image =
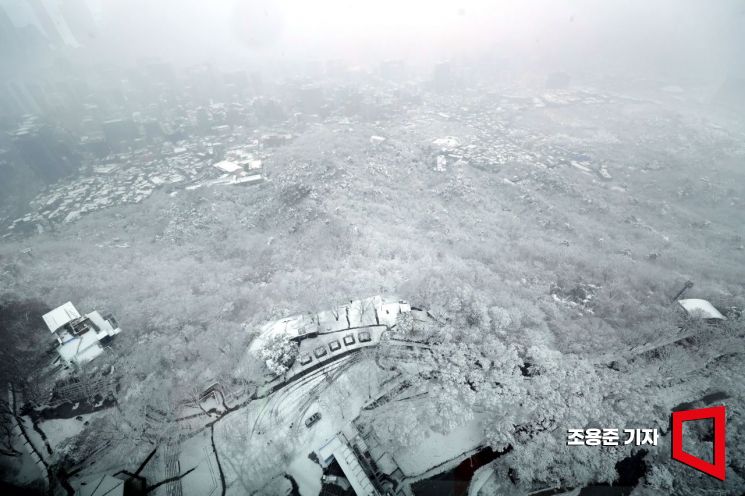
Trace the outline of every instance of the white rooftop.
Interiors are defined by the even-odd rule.
[[[109,320],[104,319],[98,311],[94,311],[85,315],[99,329],[98,336],[99,340],[106,336],[113,336],[120,333],[121,329],[118,327],[114,328]]]
[[[52,334],[53,332],[59,343],[58,352],[62,359],[68,363],[82,364],[92,360],[105,352],[100,340],[119,334],[121,330],[113,318],[105,318],[97,311],[90,312],[81,319],[81,315],[70,301],[42,316]],[[76,320],[77,330],[63,329],[64,325]]]
[[[238,176],[234,177],[231,182],[235,184],[239,184],[254,183],[260,182],[263,180],[263,176],[259,174],[254,175],[236,177]]]
[[[235,162],[227,161],[221,161],[214,164],[214,167],[228,173],[234,173],[243,171],[243,168]]]
[[[80,313],[77,310],[72,303],[69,301],[42,316],[44,320],[51,332],[54,332],[61,327],[70,322],[81,317]]]
[[[726,320],[726,317],[719,312],[711,303],[706,300],[700,299],[682,299],[684,300],[677,300],[680,305],[690,316],[699,318],[708,319]]]
[[[460,146],[460,142],[457,137],[450,136],[446,136],[448,137],[438,138],[433,140],[432,145],[437,148],[444,150],[450,150],[456,148]]]
[[[58,352],[63,359],[67,362],[74,362],[81,364],[91,361],[103,353],[103,348],[99,342],[99,338],[94,331],[88,331],[65,342],[58,347]]]
[[[247,165],[247,169],[252,170],[261,169],[263,165],[262,160],[256,159],[252,160],[250,160]]]
[[[333,457],[337,462],[354,490],[356,496],[377,496],[379,494],[364,471],[355,454],[340,433],[335,436],[317,451],[317,454],[322,463],[329,461]]]
[[[251,342],[250,349],[254,352],[258,350],[271,338],[276,335],[286,334],[293,338],[297,338],[309,333],[317,332],[324,333],[340,331],[345,329],[378,326],[391,326],[396,325],[398,314],[411,312],[411,307],[409,303],[394,296],[376,296],[354,300],[330,310],[321,311],[314,314],[301,314],[266,323],[262,328],[258,337]]]

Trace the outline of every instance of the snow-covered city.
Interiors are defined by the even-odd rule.
[[[745,494],[745,75],[745,11],[740,1],[414,0],[347,3],[340,0],[0,0],[0,466],[0,494],[62,496],[684,496]]]

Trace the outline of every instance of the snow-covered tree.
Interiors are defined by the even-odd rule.
[[[298,345],[285,334],[277,334],[270,337],[264,344],[260,351],[260,356],[265,362],[268,369],[273,373],[277,375],[284,374],[294,362],[298,353]]]

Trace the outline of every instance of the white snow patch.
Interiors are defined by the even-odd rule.
[[[84,421],[90,421],[96,414],[87,414],[82,416],[83,418],[82,422],[74,418],[68,419],[52,419],[39,423],[39,426],[46,435],[51,446],[54,447],[61,445],[65,440],[78,434],[84,429]]]
[[[306,452],[294,458],[287,468],[287,473],[294,478],[299,487],[300,496],[317,496],[321,490],[321,484],[322,470],[320,466],[309,459]]]
[[[219,473],[209,437],[209,431],[205,431],[180,445],[179,462],[183,472],[195,466],[195,470],[185,477],[182,482],[183,496],[212,496],[220,493],[220,486]]]
[[[432,432],[422,443],[410,449],[399,451],[393,455],[399,466],[405,474],[412,476],[422,474],[435,467],[454,459],[460,462],[460,456],[474,450],[483,444],[484,439],[481,424],[481,418],[477,416],[469,422],[453,430],[446,435]]]
[[[479,492],[486,484],[490,478],[494,476],[494,470],[491,464],[487,464],[477,469],[473,476],[469,485],[468,492],[468,496],[478,496]]]

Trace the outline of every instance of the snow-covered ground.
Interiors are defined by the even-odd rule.
[[[468,496],[478,496],[482,488],[488,488],[490,481],[490,479],[494,477],[494,470],[490,463],[476,470],[469,485],[468,492]]]
[[[351,422],[358,414],[370,394],[377,394],[377,378],[373,372],[375,366],[372,359],[355,360],[347,357],[332,367],[317,371],[267,397],[254,401],[245,408],[230,414],[215,424],[215,443],[229,489],[227,494],[243,494],[247,492],[269,490],[285,473],[295,480],[302,496],[314,496],[320,493],[322,471],[321,466],[308,457],[340,431],[352,432]],[[195,451],[197,446],[210,447],[209,435],[188,441],[181,449]],[[308,428],[304,421],[314,413],[320,413],[321,419]],[[181,471],[192,468],[181,454]]]
[[[4,480],[22,487],[44,478],[46,475],[40,464],[35,461],[29,453],[27,447],[24,446],[24,440],[19,431],[17,426],[13,428],[13,448],[22,454],[18,456],[12,457],[4,457],[5,469],[3,476]]]
[[[81,415],[81,421],[75,418],[63,419],[53,419],[40,422],[39,426],[46,435],[49,443],[53,447],[59,446],[67,439],[79,434],[85,428],[85,422],[89,422],[97,416],[102,415],[99,413],[92,413]]]
[[[182,443],[180,447],[179,462],[182,473],[192,468],[196,469],[182,479],[182,490],[184,496],[209,496],[220,494],[221,490],[219,475],[211,444],[209,430],[205,430],[198,435]]]
[[[455,466],[464,458],[483,444],[483,431],[481,426],[482,418],[476,415],[472,420],[457,428],[445,435],[433,432],[422,442],[413,447],[396,451],[393,456],[399,466],[405,474],[411,477],[424,478],[450,468],[449,464]],[[436,468],[435,472],[431,474],[427,473]],[[441,465],[448,461],[445,467]]]
[[[288,474],[293,477],[298,485],[301,496],[317,496],[321,490],[321,485],[322,469],[318,464],[309,459],[307,455],[301,454],[292,460],[287,469]]]

